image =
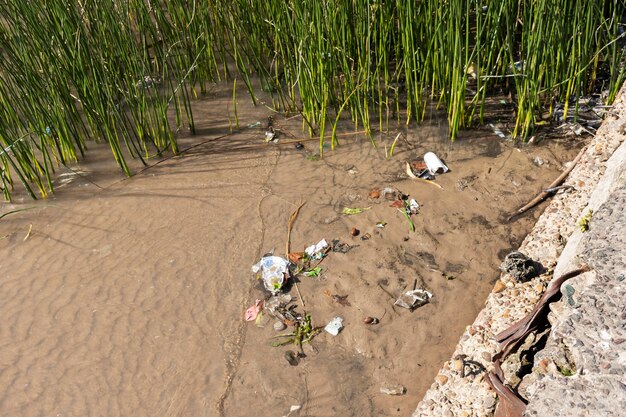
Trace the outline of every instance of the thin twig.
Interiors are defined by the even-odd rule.
[[[515,213],[508,217],[507,221],[510,221],[514,218],[520,215],[540,203],[548,197],[553,194],[549,192],[543,191],[527,204],[517,210]],[[547,188],[550,189],[558,186],[563,183],[566,178],[580,160],[587,149],[585,146],[579,153],[568,168]]]
[[[290,237],[292,228],[298,215],[300,210],[305,203],[306,202],[302,202],[295,210],[290,217],[288,225],[288,230],[286,244],[286,255],[289,260],[290,246]],[[294,286],[295,288],[303,308],[305,308],[305,303],[303,299],[299,290],[295,276],[294,277]]]

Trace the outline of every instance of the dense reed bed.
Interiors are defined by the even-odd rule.
[[[174,131],[185,128],[194,129],[191,101],[219,79],[244,82],[252,99],[256,100],[251,77],[260,77],[262,88],[271,94],[276,110],[302,113],[304,128],[323,139],[331,128],[333,146],[337,143],[334,135],[338,120],[348,118],[358,127],[387,129],[391,124],[423,120],[428,106],[438,106],[446,111],[452,139],[459,130],[483,122],[489,97],[506,94],[516,109],[514,136],[524,139],[550,115],[556,103],[565,103],[564,117],[576,112],[579,97],[604,92],[606,102],[611,103],[626,75],[625,3],[621,0],[509,0],[385,1],[325,0],[321,1],[181,0],[46,0],[35,6],[30,1],[0,0],[0,132],[3,191],[8,199],[16,177],[33,197],[51,192],[54,167],[77,161],[91,139],[108,143],[119,166],[129,175],[126,157],[146,159],[167,151],[178,152]]]

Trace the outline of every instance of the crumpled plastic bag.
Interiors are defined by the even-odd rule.
[[[256,276],[258,278],[262,279],[265,288],[273,294],[277,294],[281,289],[289,276],[289,268],[288,270],[289,261],[283,258],[275,256],[267,256],[262,258],[259,262],[252,267],[252,271]]]

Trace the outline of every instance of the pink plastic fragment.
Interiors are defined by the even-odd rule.
[[[255,320],[263,306],[263,301],[258,299],[257,298],[254,305],[250,306],[245,312],[244,317],[246,321],[251,321]]]

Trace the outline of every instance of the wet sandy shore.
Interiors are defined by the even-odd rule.
[[[511,225],[504,218],[558,174],[562,164],[576,154],[579,143],[554,143],[518,149],[485,131],[465,134],[454,144],[446,139],[445,126],[433,125],[410,129],[390,159],[385,154],[396,134],[376,135],[376,149],[362,135],[343,136],[340,147],[319,161],[316,141],[305,142],[302,150],[288,142],[302,137],[299,120],[276,119],[285,136],[278,145],[263,143],[264,128],[250,128],[229,136],[226,108],[231,96],[227,88],[195,104],[199,135],[181,139],[181,148],[198,145],[179,157],[168,159],[125,181],[106,159],[106,149],[95,146],[74,173],[62,168],[57,193],[47,201],[34,203],[26,199],[3,205],[2,211],[26,207],[35,208],[5,217],[0,223],[0,313],[3,317],[0,338],[0,415],[21,416],[156,416],[241,416],[253,411],[262,416],[285,416],[293,404],[302,408],[291,416],[390,416],[411,414],[443,363],[452,354],[459,335],[477,314],[498,276],[497,267],[506,251],[518,246],[538,216],[537,211]],[[317,327],[340,314],[346,327],[337,337],[322,333],[304,348],[307,356],[294,368],[284,359],[285,348],[271,347],[272,321],[260,328],[243,320],[243,312],[255,299],[265,297],[249,269],[268,250],[283,256],[289,216],[300,202],[306,202],[292,230],[291,249],[299,250],[326,237],[357,246],[348,253],[331,253],[323,264],[320,278],[302,278],[298,288]],[[436,151],[452,169],[435,180],[444,190],[406,178],[403,162],[421,157],[426,151]],[[371,189],[393,187],[415,198],[423,207],[415,219],[416,232],[409,232],[407,220],[385,200],[368,198]],[[416,283],[435,294],[431,303],[413,312],[392,307],[392,297]],[[240,125],[265,122],[268,111],[240,103]],[[404,396],[386,396],[379,391],[387,383],[408,387]],[[356,216],[341,215],[342,207],[372,207]],[[338,305],[327,294],[348,295],[350,306]],[[367,242],[348,233],[353,226],[372,236]],[[381,318],[377,326],[366,326],[361,322],[367,314]],[[531,162],[536,155],[549,162],[539,167]],[[388,223],[384,230],[374,227],[379,220]]]

